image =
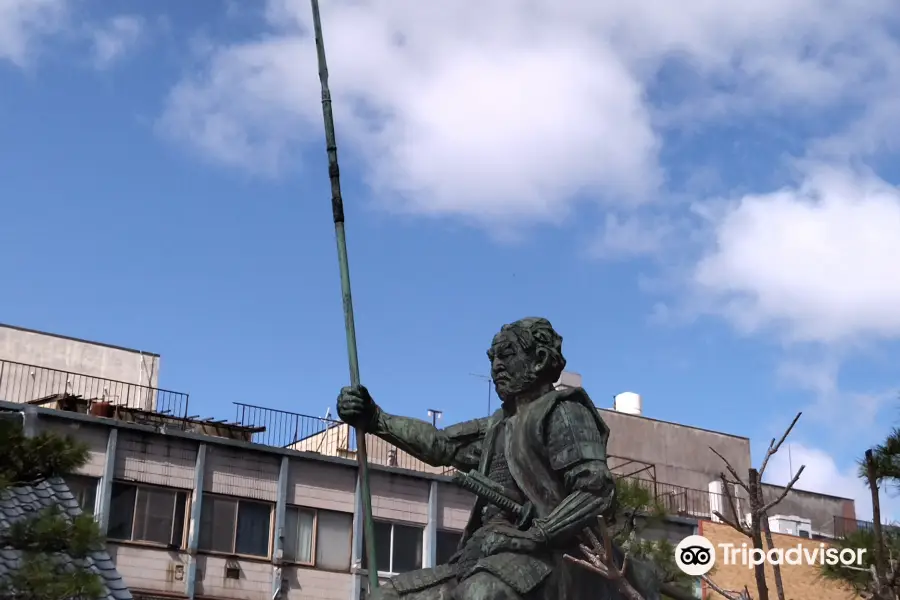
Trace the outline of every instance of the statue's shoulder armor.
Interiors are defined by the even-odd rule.
[[[548,396],[539,400],[546,404],[541,407],[542,419],[542,437],[548,450],[548,458],[553,469],[560,470],[586,460],[605,460],[609,430],[596,408],[585,391],[580,388],[570,388]]]

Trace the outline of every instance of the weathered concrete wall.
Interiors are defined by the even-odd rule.
[[[20,403],[56,394],[67,393],[95,398],[108,398],[110,402],[143,408],[152,408],[156,400],[154,394],[138,387],[158,388],[160,358],[157,354],[113,346],[0,324],[0,400]]]
[[[726,458],[739,473],[746,473],[751,466],[749,439],[731,435],[609,410],[601,408],[601,415],[610,429],[609,454],[617,458],[611,461],[611,466],[616,472],[627,473],[642,468],[638,461],[655,465],[656,476],[658,481],[699,490],[707,490],[710,482],[716,480],[723,469],[723,462],[708,448],[713,447]],[[650,478],[648,473],[635,476],[641,478]],[[626,465],[626,460],[637,461]]]
[[[834,534],[834,520],[836,516],[851,521],[856,519],[855,506],[854,500],[850,499],[804,491],[793,488],[780,503],[769,512],[770,518],[777,515],[792,516],[797,516],[811,520],[812,532],[830,536]],[[766,502],[774,501],[783,491],[784,487],[763,484],[763,495]]]

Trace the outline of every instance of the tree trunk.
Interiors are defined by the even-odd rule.
[[[753,547],[766,552],[762,539],[761,518],[760,514],[762,510],[760,484],[758,470],[751,468],[749,472],[748,482],[751,519],[751,538]],[[763,561],[763,564],[754,565],[754,571],[757,590],[757,600],[769,600],[765,571],[765,565]]]
[[[874,550],[875,568],[877,581],[875,582],[878,595],[881,595],[882,591],[887,575],[887,567],[885,561],[885,547],[883,533],[881,525],[880,503],[876,467],[872,449],[865,451],[865,456],[867,480],[871,495],[873,514],[873,531],[875,539]]]
[[[773,571],[777,596],[779,600],[785,600],[782,576],[779,564],[773,564]],[[767,513],[762,513],[760,517],[763,532],[765,536],[766,545],[770,549],[774,548],[773,537],[770,528]],[[764,498],[760,497],[760,503],[764,504]],[[760,485],[760,487],[760,493],[762,490]]]

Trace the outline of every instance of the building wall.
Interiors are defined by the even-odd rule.
[[[125,403],[124,396],[129,396],[127,402],[133,406],[153,405],[154,397],[139,398],[140,392],[127,385],[158,388],[160,360],[159,355],[3,325],[0,325],[0,400],[22,402],[66,392],[87,397],[109,396],[111,402]],[[95,377],[127,384],[118,386],[108,382],[98,382]]]
[[[786,598],[793,600],[846,600],[854,598],[853,592],[835,582],[824,580],[819,576],[819,567],[812,565],[783,565],[781,569]],[[746,584],[753,598],[757,596],[753,570],[743,565],[723,565],[718,561],[710,577],[718,585],[729,591],[741,591]],[[715,544],[734,544],[738,546],[744,543],[749,543],[748,538],[737,532],[728,525],[702,521],[698,532]],[[818,547],[823,542],[787,535],[773,534],[773,542],[775,547],[786,549],[800,545],[811,550]],[[775,591],[774,575],[771,566],[766,565],[766,574],[770,597],[774,597]],[[713,590],[704,589],[704,598],[711,600],[719,597]]]
[[[849,499],[814,493],[793,488],[775,508],[768,512],[770,516],[782,515],[787,516],[797,516],[810,519],[813,532],[829,536],[834,535],[834,521],[836,516],[848,520],[855,520],[855,501]],[[770,502],[778,498],[783,491],[784,487],[763,484],[763,495],[766,502]],[[802,486],[802,474],[797,484]]]
[[[610,460],[613,470],[625,473],[642,468],[640,462],[654,464],[657,481],[698,490],[707,490],[709,482],[717,480],[723,469],[723,462],[708,448],[713,447],[726,458],[739,473],[746,473],[751,466],[749,439],[652,419],[642,416],[601,409],[601,415],[610,429],[609,454],[617,458]],[[640,478],[650,475],[635,475]]]
[[[145,426],[67,412],[38,409],[38,429],[70,435],[88,444],[91,458],[79,474],[93,478],[98,498],[92,506],[102,525],[108,526],[110,553],[126,582],[138,594],[161,594],[185,597],[193,580],[196,599],[270,600],[279,581],[288,600],[352,600],[365,576],[351,567],[335,570],[286,562],[278,567],[276,538],[286,536],[284,519],[278,529],[279,511],[308,510],[343,514],[347,521],[347,544],[355,537],[360,548],[361,524],[354,516],[357,512],[357,470],[352,462],[180,432],[161,432]],[[434,564],[437,535],[462,532],[473,499],[443,478],[390,469],[373,469],[369,475],[374,517],[381,524],[405,526],[421,533],[421,565]],[[239,506],[246,501],[269,512],[269,528],[257,528],[269,539],[261,556],[249,555],[235,545],[226,551],[203,549],[203,531],[240,530],[240,508],[234,520],[218,518],[212,527],[204,530],[205,513],[221,499]],[[140,538],[141,520],[152,519],[145,533],[151,536],[181,526],[167,543]],[[114,533],[131,506],[135,511],[125,527],[127,534]],[[127,510],[122,508],[123,490],[134,490],[135,498]],[[138,506],[155,506],[152,517],[138,517],[139,510],[152,511]],[[359,554],[352,555],[350,566],[359,564]],[[170,522],[173,506],[182,509]],[[237,568],[237,578],[228,575],[231,567]]]

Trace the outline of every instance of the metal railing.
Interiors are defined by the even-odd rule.
[[[186,417],[189,403],[189,394],[105,378],[4,360],[0,360],[0,400],[16,403],[27,403],[45,399],[68,397],[79,397],[85,401],[98,402],[140,411],[150,412],[182,419]]]
[[[834,516],[834,537],[841,538],[859,531],[873,531],[874,525],[872,521],[859,520],[838,516]],[[886,532],[895,535],[900,535],[900,525],[887,523],[882,525],[882,529]]]
[[[341,421],[235,402],[236,412],[234,421],[244,427],[262,429],[253,434],[252,443],[320,454],[326,456],[355,459],[357,447],[356,430]],[[369,462],[376,464],[429,473],[448,474],[452,469],[430,466],[396,447],[373,436],[367,436]]]
[[[241,403],[234,403],[236,407],[235,422],[245,427],[264,429],[253,435],[252,443],[316,453],[326,456],[346,458],[356,458],[356,435],[354,429],[341,421]],[[625,476],[651,492],[670,514],[709,518],[712,510],[720,510],[727,506],[724,496],[710,492],[636,477]],[[370,463],[429,473],[452,474],[453,468],[432,467],[390,444],[373,436],[367,436]]]
[[[663,482],[626,476],[624,479],[636,483],[641,487],[648,490],[653,498],[671,515],[710,519],[715,509],[727,515],[727,510],[721,507],[728,507],[727,500],[724,495],[706,490],[695,489]]]

